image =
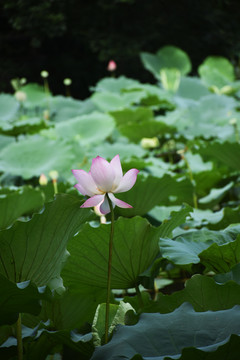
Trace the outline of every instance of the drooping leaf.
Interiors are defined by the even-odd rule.
[[[39,286],[45,285],[54,277],[59,276],[63,263],[66,258],[66,248],[67,242],[76,232],[86,220],[90,219],[91,215],[90,210],[83,209],[79,209],[80,204],[78,199],[69,195],[63,194],[57,196],[56,200],[47,204],[45,210],[40,214],[35,214],[32,219],[26,222],[16,222],[11,228],[1,231],[0,236],[0,272],[11,281],[16,282],[21,282],[30,280]]]

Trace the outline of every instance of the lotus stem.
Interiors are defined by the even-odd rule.
[[[23,358],[23,353],[22,336],[21,319],[21,315],[19,312],[19,316],[16,325],[16,332],[17,342],[17,346],[18,360],[22,360]]]
[[[109,248],[108,265],[108,269],[107,288],[106,309],[105,322],[105,345],[108,341],[108,337],[109,319],[110,299],[111,291],[111,275],[112,255],[113,246],[114,226],[114,215],[113,206],[111,201],[109,198],[108,194],[106,194],[110,209],[111,217],[111,226],[109,242]]]

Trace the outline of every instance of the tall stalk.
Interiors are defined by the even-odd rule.
[[[16,330],[17,344],[18,360],[22,360],[23,358],[23,352],[22,337],[21,320],[21,315],[19,312],[19,316],[16,324]]]
[[[109,319],[110,299],[111,289],[111,275],[112,255],[113,246],[114,226],[114,215],[113,206],[111,201],[109,198],[108,194],[106,194],[110,209],[111,217],[111,226],[109,242],[109,248],[108,265],[108,269],[107,288],[106,309],[105,322],[105,345],[108,341],[108,337]]]

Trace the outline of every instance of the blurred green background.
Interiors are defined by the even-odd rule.
[[[114,59],[117,63],[117,74],[138,79],[143,82],[154,82],[150,73],[143,69],[139,55],[141,51],[154,53],[164,45],[174,45],[182,49],[190,56],[193,66],[192,75],[196,74],[197,67],[208,55],[218,55],[226,57],[232,62],[237,70],[239,65],[240,39],[240,2],[236,0],[170,0],[92,0],[88,2],[79,0],[43,0],[39,2],[32,0],[6,0],[1,2],[0,9],[0,91],[8,92],[12,91],[10,80],[16,77],[26,77],[29,82],[41,82],[40,71],[44,69],[48,70],[50,74],[49,80],[51,89],[55,94],[64,94],[63,78],[70,77],[73,81],[71,90],[73,96],[82,99],[89,96],[89,87],[95,85],[98,80],[107,75],[107,64],[110,59]]]

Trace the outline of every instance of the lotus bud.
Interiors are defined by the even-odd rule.
[[[142,148],[147,149],[159,147],[160,144],[158,138],[156,137],[152,137],[154,138],[142,138],[141,143]]]
[[[48,180],[45,174],[41,174],[41,176],[39,178],[39,184],[43,186],[47,185],[48,181]]]
[[[49,172],[49,175],[52,180],[57,180],[59,176],[59,173],[55,170],[53,170]]]
[[[72,84],[72,80],[69,78],[65,78],[63,81],[64,85],[66,86],[70,86]]]
[[[110,60],[108,64],[107,69],[108,71],[112,72],[116,70],[117,66],[116,62],[114,60]]]
[[[49,75],[48,71],[44,70],[43,71],[42,70],[40,74],[42,78],[47,78]]]
[[[18,90],[20,91],[16,91],[14,95],[15,95],[15,97],[19,102],[23,102],[26,101],[27,97],[26,93],[22,91]]]

